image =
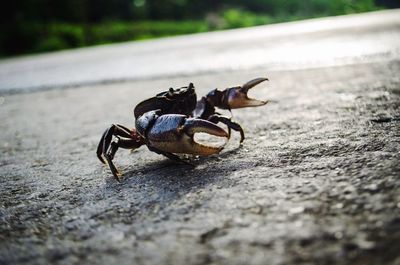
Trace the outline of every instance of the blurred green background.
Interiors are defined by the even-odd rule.
[[[259,25],[325,16],[331,16],[400,7],[400,0],[303,0],[288,0],[282,1],[264,0],[121,0],[21,0],[17,1],[7,1],[7,6],[3,6],[0,11],[1,15],[0,55],[2,57],[72,48],[109,43],[153,38],[176,35]]]

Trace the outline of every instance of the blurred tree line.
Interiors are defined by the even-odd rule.
[[[7,1],[7,5],[0,9],[1,32],[0,39],[0,55],[4,56],[25,53],[47,51],[105,43],[191,33],[230,28],[250,26],[316,17],[346,14],[376,10],[383,7],[400,7],[400,0],[310,0],[306,1],[296,0],[275,1],[271,0],[125,0],[20,0],[18,1]]]

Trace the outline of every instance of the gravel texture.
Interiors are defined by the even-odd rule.
[[[11,95],[0,97],[0,194],[0,264],[400,264],[400,61],[304,70],[268,72],[264,69],[182,77]],[[193,81],[200,96],[216,86],[222,88],[267,75],[271,81],[260,85],[252,91],[253,96],[272,100],[266,106],[253,109],[234,110],[234,118],[246,128],[246,141],[239,147],[239,136],[235,134],[221,155],[204,158],[192,158],[196,168],[175,163],[142,147],[134,152],[119,150],[114,161],[124,172],[122,183],[117,183],[108,170],[96,158],[95,149],[102,132],[112,123],[133,124],[132,109],[138,102],[172,86],[179,87]]]

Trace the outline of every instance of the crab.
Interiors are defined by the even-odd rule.
[[[192,164],[180,158],[177,154],[198,155],[207,156],[221,152],[226,142],[222,145],[215,146],[199,143],[194,140],[194,134],[203,133],[228,140],[231,135],[231,130],[238,131],[241,137],[240,144],[244,141],[245,137],[243,129],[237,122],[216,112],[216,108],[228,110],[247,107],[255,107],[265,105],[268,101],[249,98],[247,94],[250,89],[263,82],[269,80],[266,78],[256,78],[240,86],[235,86],[222,90],[216,89],[212,90],[198,101],[194,86],[192,83],[185,87],[174,89],[172,88],[140,103],[134,108],[135,128],[131,129],[119,124],[112,124],[102,135],[97,148],[97,157],[103,163],[108,165],[114,177],[119,183],[121,174],[112,161],[119,148],[134,150],[145,144],[149,150],[165,156],[172,160],[190,165]],[[226,124],[228,132],[217,125],[219,123]]]

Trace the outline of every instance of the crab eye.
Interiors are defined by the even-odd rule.
[[[217,92],[217,89],[213,89],[215,90],[210,91],[207,96],[211,97],[215,97]]]
[[[177,92],[172,88],[173,87],[169,88],[168,92],[168,96],[172,96]]]

